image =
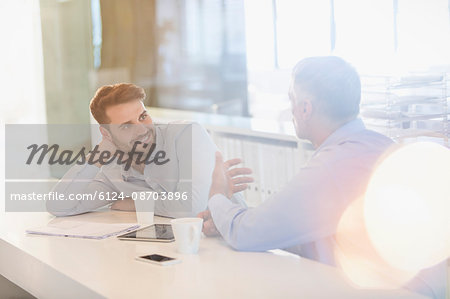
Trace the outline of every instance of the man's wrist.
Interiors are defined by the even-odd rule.
[[[218,193],[214,195],[213,195],[208,202],[208,208],[210,211],[213,219],[215,222],[216,218],[214,217],[221,217],[219,216],[231,206],[229,205],[233,205],[233,203],[225,196],[222,194]]]

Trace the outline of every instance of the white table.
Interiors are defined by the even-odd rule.
[[[381,291],[367,290],[358,290],[349,285],[345,277],[339,270],[316,262],[288,254],[283,251],[258,253],[238,252],[228,247],[221,238],[202,238],[198,255],[182,255],[175,252],[175,243],[159,243],[128,241],[121,241],[113,237],[102,240],[95,240],[25,235],[25,229],[43,225],[55,219],[47,213],[2,213],[0,217],[0,274],[38,298],[228,298],[424,298],[418,295],[402,290]],[[81,220],[103,222],[136,222],[135,213],[114,211],[104,211],[70,217],[70,220]],[[134,261],[134,256],[155,253],[178,257],[183,261],[179,264],[165,267]],[[168,219],[156,217],[155,222],[164,224]],[[65,220],[60,218],[55,221]]]

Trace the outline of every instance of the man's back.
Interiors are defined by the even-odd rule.
[[[371,174],[377,161],[393,143],[390,139],[380,134],[367,130],[361,120],[356,119],[342,126],[330,135],[317,150],[310,160],[282,190],[255,208],[247,210],[232,204],[220,193],[211,198],[208,204],[216,226],[219,231],[229,244],[238,250],[260,251],[278,248],[287,248],[305,257],[329,264],[334,265],[334,235],[342,214],[352,201],[363,195]]]
[[[363,197],[370,178],[378,162],[394,143],[392,140],[383,135],[366,129],[360,120],[354,120],[341,127],[328,137],[322,145],[318,148],[305,168],[300,171],[300,176],[297,180],[298,184],[307,185],[301,195],[302,200],[310,203],[304,203],[313,209],[310,215],[304,216],[318,218],[313,221],[318,225],[315,229],[324,238],[318,238],[309,242],[299,244],[289,250],[302,254],[302,256],[335,266],[334,253],[336,242],[334,235],[343,213],[352,202]]]

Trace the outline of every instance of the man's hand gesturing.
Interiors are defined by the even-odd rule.
[[[236,165],[242,162],[242,160],[237,158],[229,160],[224,163],[221,152],[216,152],[216,159],[215,166],[212,177],[212,182],[209,195],[209,198],[216,194],[222,194],[229,198],[235,193],[245,190],[247,187],[248,183],[253,182],[253,178],[242,175],[247,175],[252,173],[251,168],[236,168],[230,169],[231,167]]]

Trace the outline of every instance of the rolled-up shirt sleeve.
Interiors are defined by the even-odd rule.
[[[75,215],[88,212],[109,204],[109,201],[103,201],[93,198],[94,194],[102,191],[105,192],[111,192],[115,190],[100,180],[95,179],[100,175],[100,168],[94,165],[85,164],[83,165],[74,165],[53,188],[52,191],[57,193],[64,194],[64,200],[52,200],[46,201],[46,207],[48,212],[56,216],[66,216]],[[72,198],[77,194],[91,196],[92,200],[76,200]]]

